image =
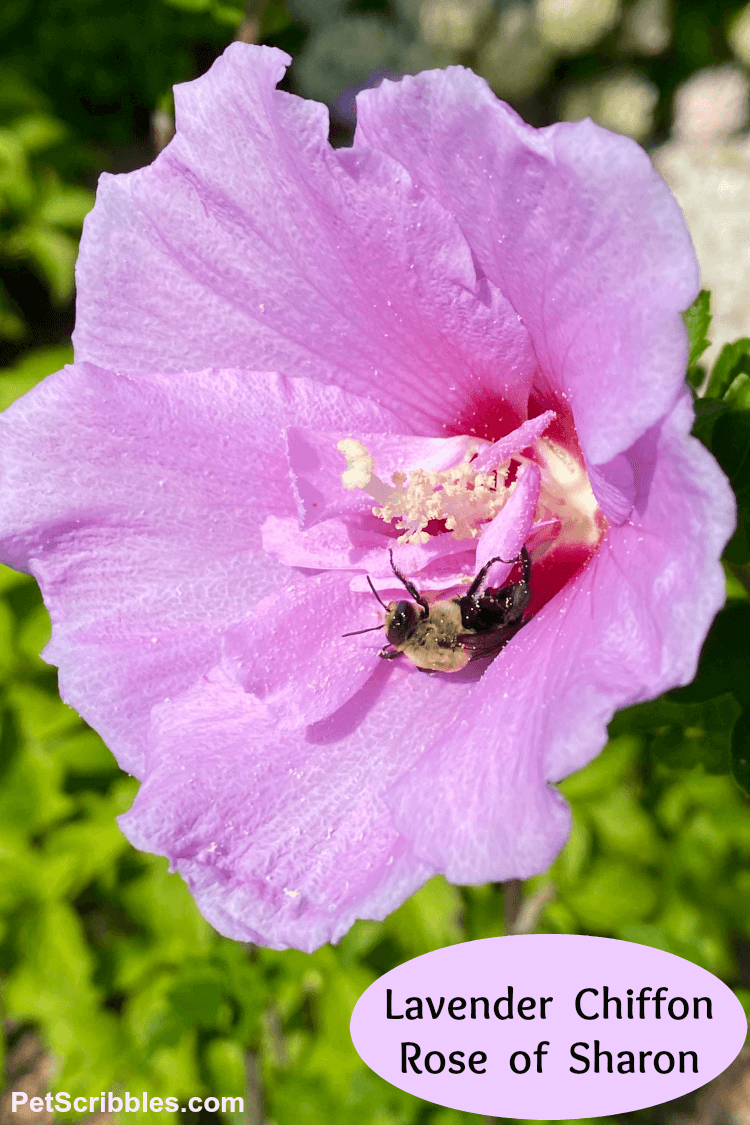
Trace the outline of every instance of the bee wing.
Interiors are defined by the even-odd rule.
[[[509,626],[473,633],[458,634],[457,641],[460,646],[470,654],[471,661],[494,655],[502,649],[521,627],[521,622]]]

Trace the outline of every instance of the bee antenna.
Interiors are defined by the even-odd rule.
[[[422,594],[418,591],[415,585],[409,580],[405,576],[395,565],[393,558],[393,550],[389,548],[390,564],[395,575],[404,586],[413,599],[423,610],[423,618],[429,616],[429,604]]]
[[[367,577],[367,581],[372,591],[376,598],[383,608],[387,610],[387,607],[380,597],[368,575]],[[355,635],[353,634],[344,634],[347,635]]]
[[[351,632],[341,635],[343,637],[347,637],[357,635],[364,633],[381,629],[384,625],[380,625],[370,628]]]

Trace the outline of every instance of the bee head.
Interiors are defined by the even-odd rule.
[[[387,639],[390,644],[396,647],[402,646],[412,635],[420,616],[414,603],[406,601],[388,603],[385,626]]]

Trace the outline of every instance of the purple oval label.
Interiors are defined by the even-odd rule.
[[[640,1109],[671,1100],[707,1083],[729,1065],[744,1045],[748,1025],[741,1004],[728,987],[708,971],[662,950],[613,939],[570,935],[531,935],[482,939],[432,951],[395,968],[374,982],[359,999],[349,1025],[354,1046],[367,1065],[390,1083],[429,1102],[482,1115],[554,1120],[605,1116]]]

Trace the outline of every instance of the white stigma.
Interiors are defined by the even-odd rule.
[[[596,544],[601,537],[602,530],[599,518],[599,507],[584,466],[567,451],[546,437],[541,437],[536,446],[542,469],[542,484],[538,517],[543,519],[546,514],[556,516],[560,519],[561,531],[555,543],[570,542]]]
[[[337,444],[337,449],[345,456],[348,468],[342,475],[342,483],[347,490],[360,489],[365,491],[376,500],[382,504],[387,502],[394,490],[387,485],[373,473],[374,461],[365,446],[354,438],[341,439]]]

